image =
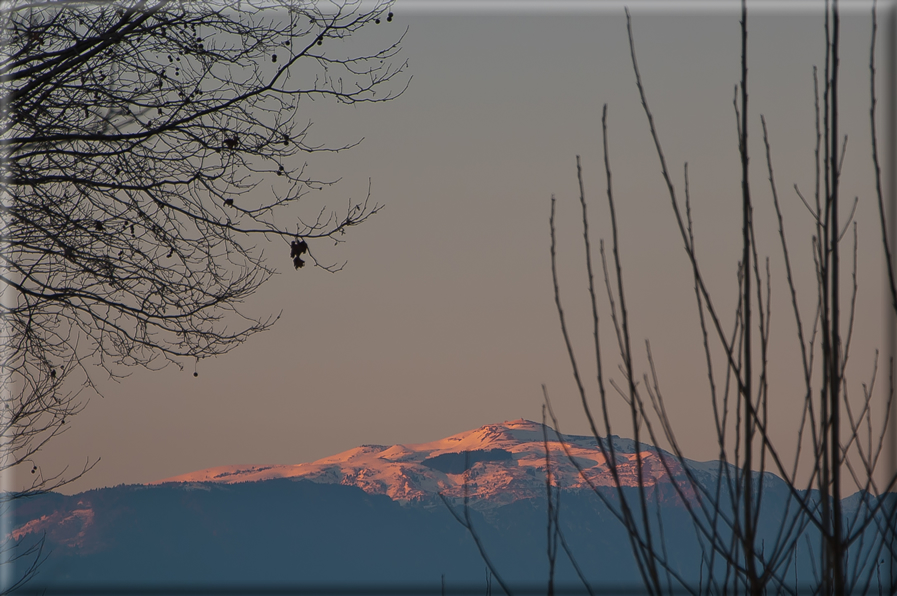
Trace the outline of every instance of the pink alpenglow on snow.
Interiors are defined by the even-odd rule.
[[[290,465],[239,465],[215,467],[160,480],[150,484],[211,482],[228,484],[286,478],[304,479],[319,483],[357,486],[370,494],[384,494],[397,501],[420,501],[434,498],[440,493],[449,498],[463,498],[465,478],[472,506],[488,507],[506,504],[521,499],[545,496],[546,462],[542,424],[521,419],[486,426],[427,443],[389,446],[365,445],[309,463]],[[546,427],[551,462],[552,484],[564,488],[589,488],[589,481],[596,486],[613,486],[612,477],[594,437],[588,436],[562,436],[563,445],[553,429]],[[640,448],[645,486],[650,487],[669,481],[668,469],[678,479],[683,472],[673,455],[641,443]],[[612,440],[617,461],[617,471],[624,486],[637,486],[637,459],[634,441],[613,436]],[[666,468],[661,460],[660,453],[666,458]]]

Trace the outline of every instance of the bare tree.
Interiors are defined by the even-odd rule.
[[[2,158],[0,278],[3,292],[0,373],[4,402],[0,423],[0,474],[27,465],[35,479],[13,497],[53,489],[72,479],[72,475],[44,477],[33,456],[82,409],[81,389],[92,389],[97,364],[105,376],[120,377],[131,366],[155,368],[223,354],[277,320],[249,315],[239,308],[275,271],[255,244],[280,239],[297,270],[310,258],[314,265],[334,272],[341,267],[319,260],[316,240],[342,241],[343,234],[379,210],[367,199],[310,213],[300,210],[303,196],[332,183],[315,179],[306,172],[303,155],[347,148],[312,144],[302,106],[318,97],[346,104],[389,101],[408,85],[399,54],[402,32],[371,50],[355,38],[362,29],[393,21],[391,0],[365,4],[357,0],[325,2],[263,1],[184,3],[171,0],[130,0],[96,3],[65,0],[61,2],[7,1],[0,15],[0,143]]]
[[[600,413],[593,412],[561,304],[556,264],[555,203],[552,198],[551,253],[557,311],[584,411],[617,491],[617,500],[601,497],[624,526],[647,593],[656,594],[685,590],[689,593],[773,593],[864,594],[871,591],[897,592],[897,578],[881,576],[881,563],[896,560],[897,502],[893,493],[897,480],[892,470],[882,475],[888,418],[894,416],[894,362],[890,358],[882,368],[877,358],[859,399],[848,397],[848,362],[856,304],[857,228],[853,218],[857,203],[842,202],[841,171],[847,138],[839,131],[840,12],[837,0],[825,6],[826,53],[821,88],[815,67],[816,179],[814,196],[808,201],[795,184],[796,197],[803,201],[816,225],[812,245],[817,285],[803,290],[794,283],[788,237],[776,187],[772,155],[765,119],[760,116],[768,175],[802,362],[804,401],[793,462],[786,462],[768,429],[771,273],[755,237],[753,192],[749,185],[747,5],[741,1],[741,74],[734,100],[741,170],[741,258],[737,266],[738,304],[728,324],[707,286],[695,242],[686,163],[684,169],[684,205],[668,168],[638,66],[631,17],[626,12],[633,72],[693,279],[707,367],[708,389],[720,454],[714,481],[699,479],[680,448],[666,408],[649,343],[645,344],[649,371],[639,376],[635,370],[611,177],[606,104],[602,118],[604,157],[613,257],[610,267],[602,239],[600,249],[606,291],[624,382],[620,386],[608,377],[599,334],[599,308],[581,169],[577,160],[592,318]],[[652,522],[640,444],[670,444],[673,457],[655,452],[690,518],[703,553],[697,586],[682,576],[668,555],[662,526]],[[638,498],[627,498],[617,469],[618,461],[612,441],[601,440],[620,427],[610,416],[610,387],[622,395],[629,408],[629,428],[635,443]],[[888,270],[889,298],[897,315],[897,302],[876,135],[875,55],[877,18],[873,4],[870,59],[872,152],[883,251]],[[783,478],[790,494],[782,510],[762,509],[765,492],[763,476],[768,469]],[[888,375],[884,422],[873,424],[873,397],[880,367]],[[787,575],[796,570],[799,549],[815,568],[815,576],[799,585]],[[762,515],[776,515],[779,522],[777,534],[762,541],[758,533]],[[800,289],[819,297],[811,316],[800,310],[797,296]],[[805,483],[798,478],[803,442],[808,441],[811,475]],[[851,486],[859,498],[848,507],[841,491]],[[852,257],[853,272],[846,285],[841,265]],[[852,230],[853,253],[841,246]],[[844,290],[852,297],[848,306],[840,301]],[[722,355],[723,366],[715,366],[713,355]]]

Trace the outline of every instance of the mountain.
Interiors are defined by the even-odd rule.
[[[712,490],[721,482],[720,514],[732,520],[723,472],[738,473],[715,462],[677,461],[668,452],[643,444],[615,436],[601,440],[606,450],[613,448],[623,491],[617,492],[595,437],[564,436],[562,441],[552,429],[530,421],[518,420],[485,426],[429,443],[391,446],[366,445],[310,463],[291,465],[224,466],[190,473],[147,484],[98,489],[70,496],[52,493],[17,502],[9,538],[21,551],[42,542],[47,557],[29,588],[57,590],[69,587],[85,590],[123,586],[156,587],[163,591],[178,586],[369,586],[438,589],[444,576],[448,587],[486,585],[485,565],[476,542],[448,508],[462,517],[466,493],[469,500],[468,516],[485,552],[506,582],[531,588],[545,585],[548,577],[548,506],[546,479],[549,470],[559,525],[567,547],[591,586],[639,588],[640,582],[628,536],[617,518],[621,495],[634,508],[639,498],[635,459],[642,458],[649,524],[665,536],[670,564],[686,581],[698,582],[705,546],[687,511],[705,511]],[[772,474],[755,475],[755,487],[764,486],[758,540],[772,548],[781,530],[795,520],[798,509],[786,484]],[[581,585],[570,557],[560,554],[555,575],[560,584]],[[812,577],[814,552],[805,548],[793,563],[802,578]],[[798,535],[819,542],[813,526],[803,526]],[[863,499],[844,500],[858,511]]]
[[[590,436],[563,436],[563,445],[555,431],[538,423],[521,419],[481,427],[429,443],[400,445],[364,445],[314,462],[288,465],[222,466],[155,481],[152,485],[172,483],[206,483],[229,484],[270,480],[280,478],[304,479],[321,484],[339,484],[359,487],[367,493],[385,495],[398,502],[430,502],[439,494],[456,499],[463,498],[466,483],[472,506],[478,509],[488,509],[525,499],[544,497],[546,472],[545,441],[551,454],[552,484],[567,489],[587,489],[590,481],[595,486],[611,487],[613,482],[595,438]],[[674,478],[681,478],[683,471],[672,455],[641,443],[645,486],[652,488],[659,482],[669,482],[669,476],[658,456],[665,455]],[[613,436],[611,440],[617,460],[617,468],[624,486],[637,487],[635,446],[633,441]],[[605,448],[610,450],[610,443],[605,440]]]

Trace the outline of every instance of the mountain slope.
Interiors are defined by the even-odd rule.
[[[486,508],[545,495],[546,460],[544,443],[547,436],[554,485],[568,489],[589,488],[584,476],[596,486],[612,487],[613,481],[594,436],[564,436],[564,445],[582,470],[582,474],[568,458],[555,431],[538,423],[521,419],[482,427],[428,443],[403,445],[365,445],[313,462],[294,465],[222,466],[163,479],[150,484],[208,482],[228,484],[285,478],[304,479],[318,483],[356,486],[370,494],[382,494],[402,502],[431,500],[439,493],[451,498],[463,498],[466,479],[468,492],[475,508]],[[642,443],[640,447],[646,486],[652,487],[659,482],[669,482],[670,477],[658,456],[664,454],[674,479],[683,473],[672,455]],[[612,437],[619,473],[624,486],[637,486],[635,445],[631,440]]]
[[[52,551],[33,585],[45,587],[78,586],[287,585],[425,585],[436,589],[443,574],[450,586],[482,583],[485,566],[472,538],[443,505],[432,507],[394,501],[385,495],[370,495],[356,487],[314,483],[304,480],[278,479],[237,484],[124,486],[85,492],[71,497],[38,496],[17,512],[17,517],[58,521],[56,526],[45,527],[47,547]],[[545,509],[540,500],[522,500],[491,510],[488,518],[478,511],[470,511],[472,522],[498,570],[510,582],[539,586],[547,579]],[[588,578],[595,582],[631,583],[637,572],[624,546],[625,535],[594,496],[584,493],[566,495],[562,522],[568,541],[586,565]],[[577,579],[569,562],[559,562],[558,581],[573,583]],[[40,538],[40,531],[19,535],[22,547]],[[70,517],[73,510],[92,510],[91,517]]]
[[[50,554],[34,587],[230,585],[307,586],[316,584],[438,587],[442,574],[450,584],[481,585],[485,567],[471,534],[453,517],[469,495],[470,518],[490,558],[507,582],[538,586],[547,580],[546,442],[564,537],[591,586],[638,588],[640,584],[628,536],[617,518],[621,496],[634,508],[641,498],[635,473],[635,444],[615,436],[603,444],[614,449],[622,490],[616,490],[595,437],[565,436],[562,443],[552,429],[525,419],[482,427],[429,443],[391,446],[366,445],[310,463],[293,465],[223,466],[140,485],[112,487],[68,496],[51,493],[18,502],[9,537],[22,549],[43,539]],[[669,563],[685,581],[698,582],[707,545],[696,530],[685,506],[716,519],[707,497],[724,470],[718,462],[683,462],[697,485],[693,485],[673,456],[651,446],[641,445],[648,522],[665,537]],[[773,550],[782,527],[791,527],[800,510],[788,485],[772,474],[754,475],[764,489],[757,540]],[[818,553],[802,546],[819,543],[817,529],[805,523],[797,536],[802,549],[787,572],[810,578]],[[568,557],[558,556],[557,582],[574,584],[579,580]],[[723,479],[719,515],[734,520],[730,499]],[[860,541],[850,560],[860,560],[873,542]],[[845,511],[858,511],[863,498],[845,498]],[[716,570],[724,575],[726,562],[717,559]],[[726,530],[717,526],[727,544]]]

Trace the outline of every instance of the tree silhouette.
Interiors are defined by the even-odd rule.
[[[391,42],[366,52],[363,41],[345,42],[389,12],[392,2],[299,3],[292,0],[188,3],[169,0],[129,0],[113,3],[16,1],[5,4],[0,18],[0,120],[2,152],[2,307],[0,385],[5,397],[0,424],[0,474],[23,464],[32,466],[33,482],[15,496],[57,488],[72,476],[45,477],[32,459],[81,410],[80,390],[94,389],[89,364],[116,378],[133,366],[152,368],[223,354],[274,322],[274,317],[257,318],[241,311],[240,304],[273,274],[273,266],[264,260],[256,241],[283,239],[297,269],[305,252],[317,266],[334,272],[341,267],[318,261],[309,248],[321,239],[340,242],[344,233],[380,209],[366,199],[339,212],[328,207],[303,220],[300,199],[330,183],[311,178],[301,160],[305,154],[346,149],[312,144],[302,110],[307,101],[321,98],[345,104],[389,101],[408,85],[399,53],[403,32],[397,31]]]
[[[841,183],[846,138],[839,129],[840,11],[837,0],[825,6],[825,57],[821,83],[814,67],[816,127],[816,192],[810,202],[794,187],[815,222],[815,233],[807,243],[811,246],[817,286],[799,290],[819,297],[811,313],[800,311],[784,220],[775,183],[774,165],[765,118],[761,114],[766,167],[782,252],[802,363],[797,373],[804,382],[803,409],[793,461],[784,460],[783,445],[768,433],[771,276],[768,261],[763,271],[763,247],[755,240],[754,193],[749,185],[747,3],[741,2],[741,76],[734,97],[741,171],[741,258],[737,266],[738,302],[734,314],[726,315],[709,289],[695,242],[686,163],[684,170],[684,201],[669,169],[639,71],[632,22],[626,10],[632,68],[678,231],[691,269],[705,355],[709,394],[719,452],[715,481],[700,480],[683,455],[665,403],[649,342],[645,348],[649,370],[640,376],[635,370],[611,175],[606,104],[602,120],[607,202],[613,237],[611,264],[601,240],[600,253],[612,325],[617,337],[623,383],[616,384],[608,374],[599,334],[599,308],[581,169],[577,159],[597,376],[596,386],[588,389],[569,335],[557,277],[555,202],[552,197],[551,252],[555,298],[561,327],[584,411],[618,493],[615,501],[598,494],[624,526],[647,594],[702,593],[799,594],[895,593],[897,553],[897,472],[881,470],[888,450],[887,428],[894,416],[893,355],[883,365],[890,382],[885,390],[883,419],[877,419],[873,397],[880,366],[877,353],[872,375],[861,386],[860,397],[848,397],[848,361],[856,300],[857,224],[852,221],[856,205],[844,204]],[[628,430],[636,445],[669,443],[673,458],[656,450],[680,502],[688,513],[703,551],[698,585],[687,582],[668,554],[673,547],[655,523],[641,455],[636,457],[637,497],[627,497],[616,470],[618,461],[611,442],[606,448],[599,435],[620,431],[608,408],[610,387],[620,393],[628,407]],[[880,245],[888,271],[888,301],[897,315],[897,303],[876,133],[876,8],[873,3],[870,59],[872,156],[881,229]],[[782,510],[760,509],[765,493],[763,472],[772,471],[786,481],[790,497]],[[796,572],[798,550],[814,564],[814,576],[800,585],[787,574]],[[778,533],[764,542],[758,535],[761,515],[777,515]],[[846,284],[840,267],[851,258],[841,245],[853,230],[852,285]],[[798,478],[802,443],[809,443],[809,480]],[[844,489],[859,492],[855,503],[846,507]],[[596,390],[601,411],[593,411],[587,395]],[[852,298],[842,303],[842,292]]]

